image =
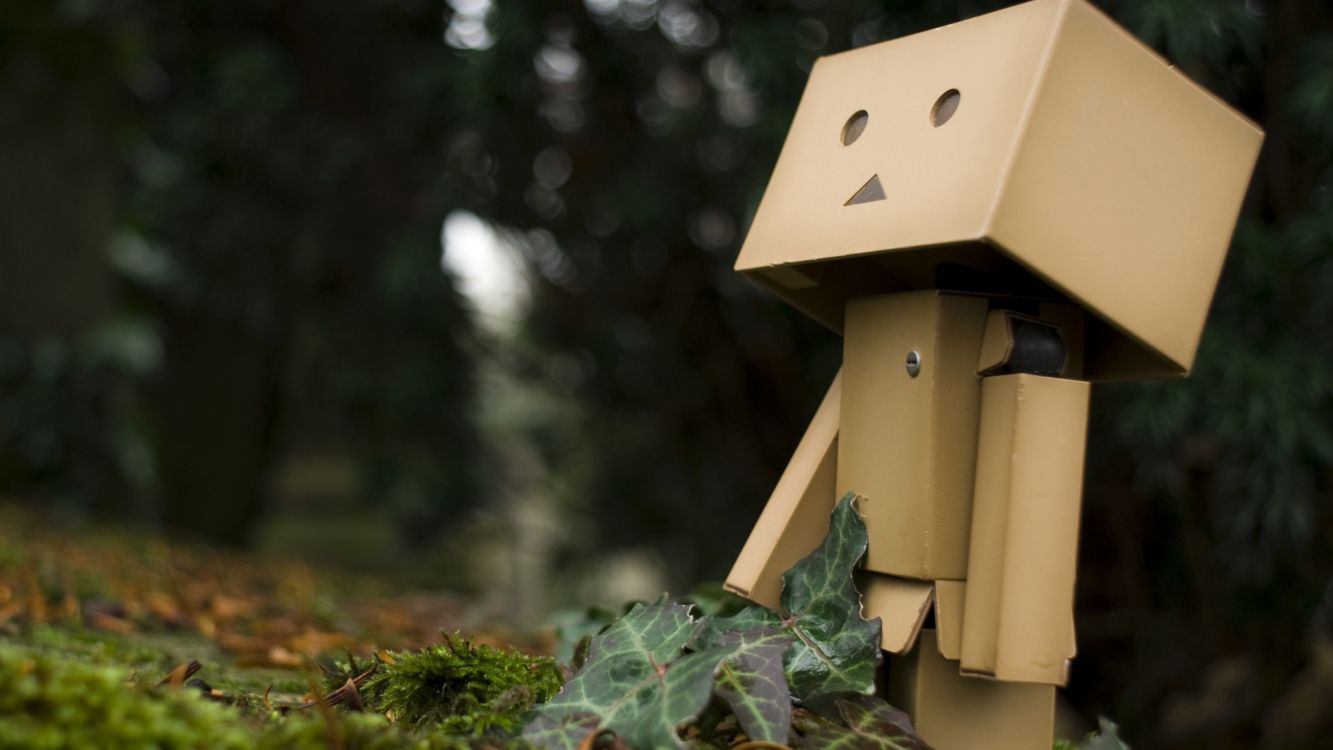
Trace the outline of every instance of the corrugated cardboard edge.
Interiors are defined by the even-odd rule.
[[[956,661],[960,659],[966,582],[961,580],[937,580],[935,584],[935,594],[934,599],[935,607],[937,642],[941,655],[947,659]]]

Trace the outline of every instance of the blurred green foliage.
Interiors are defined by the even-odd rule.
[[[352,4],[114,0],[12,0],[0,9],[0,153],[14,168],[0,171],[0,484],[5,492],[149,518],[234,540],[246,539],[291,465],[355,464],[355,480],[336,491],[395,514],[406,537],[429,543],[475,508],[494,515],[503,494],[547,493],[565,527],[538,568],[584,570],[610,552],[649,546],[668,561],[673,584],[724,574],[839,360],[837,339],[737,278],[730,268],[815,56],[898,36],[1007,5],[1000,1],[558,0],[549,3],[389,0]],[[1330,639],[1333,293],[1333,11],[1322,0],[1106,0],[1099,5],[1188,74],[1255,119],[1268,136],[1193,376],[1188,381],[1099,387],[1094,407],[1080,580],[1080,653],[1069,695],[1088,712],[1120,716],[1137,747],[1295,746],[1328,730],[1332,677],[1315,657]],[[461,209],[481,217],[524,257],[532,292],[519,323],[500,332],[482,330],[440,262],[440,222]]]
[[[354,454],[363,461],[358,494],[394,509],[406,537],[424,543],[450,518],[476,505],[470,320],[448,278],[439,271],[438,231],[450,194],[440,186],[442,151],[458,112],[451,65],[419,65],[441,48],[439,8],[430,3],[379,3],[338,10],[265,3],[21,2],[2,10],[5,132],[16,149],[41,147],[43,135],[89,124],[103,142],[90,151],[114,173],[112,233],[71,248],[47,226],[29,230],[50,247],[6,246],[7,345],[16,391],[6,398],[7,451],[20,466],[7,473],[45,485],[53,461],[71,475],[125,451],[109,410],[145,419],[134,436],[149,445],[147,465],[107,467],[81,486],[84,496],[108,494],[107,481],[129,479],[114,509],[158,497],[148,508],[172,526],[238,543],[250,537],[267,495],[281,454]],[[118,291],[116,303],[88,313],[94,324],[122,309],[150,321],[140,339],[111,342],[141,387],[99,410],[117,387],[104,366],[72,354],[51,365],[52,352],[74,348],[42,303],[54,292],[68,308],[90,301],[70,294],[69,275],[100,276]],[[86,188],[80,184],[46,185],[29,173],[8,173],[6,194],[45,189],[44,202],[57,205]],[[33,219],[14,212],[4,221],[16,237]],[[30,270],[43,253],[68,261],[53,268]],[[69,449],[32,446],[41,431]],[[22,283],[45,272],[41,289]],[[164,355],[146,362],[135,347]]]

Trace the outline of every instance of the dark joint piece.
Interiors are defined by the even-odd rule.
[[[1058,376],[1062,374],[1067,360],[1067,351],[1063,337],[1058,327],[1016,318],[1013,322],[1014,347],[1005,371],[1009,373],[1026,373],[1047,376]]]

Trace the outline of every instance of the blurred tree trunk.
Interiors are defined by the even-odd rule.
[[[10,90],[0,100],[0,205],[0,320],[10,330],[26,336],[72,338],[109,317],[113,306],[113,281],[106,258],[106,248],[116,217],[115,182],[118,155],[104,131],[97,127],[104,118],[91,116],[76,90],[52,100]]]
[[[447,111],[436,111],[436,96],[408,100],[432,109],[417,111],[384,99],[389,84],[417,74],[423,59],[445,66],[437,13],[423,8],[405,16],[390,5],[338,6],[296,1],[288,4],[241,3],[211,8],[211,24],[181,17],[175,56],[162,59],[169,76],[196,86],[177,85],[178,100],[163,103],[160,123],[186,111],[200,116],[201,127],[160,131],[163,142],[191,157],[200,196],[156,195],[172,221],[164,234],[191,278],[192,287],[164,301],[168,361],[158,390],[159,449],[167,525],[229,543],[244,544],[274,494],[270,480],[283,461],[288,442],[344,441],[363,455],[379,455],[390,468],[366,497],[391,506],[393,475],[406,474],[410,456],[467,444],[467,419],[457,417],[470,394],[469,366],[459,345],[469,325],[439,268],[438,232],[444,213],[435,168],[422,169],[423,158],[434,152]],[[232,60],[237,98],[188,96],[212,80],[200,74],[197,61]],[[435,509],[464,493],[453,485],[406,493]],[[404,530],[423,538],[444,521],[422,510]],[[469,471],[462,461],[439,474],[457,478]],[[443,363],[443,372],[427,375],[423,369]],[[409,280],[385,291],[390,279]]]
[[[0,48],[0,252],[0,341],[5,345],[5,378],[0,399],[0,479],[4,490],[24,499],[70,501],[81,508],[120,518],[134,510],[137,502],[127,491],[112,432],[127,399],[115,399],[118,384],[112,375],[88,366],[85,356],[90,333],[118,313],[116,283],[106,254],[121,208],[116,182],[120,165],[116,127],[125,113],[124,101],[112,84],[115,75],[105,66],[73,75],[41,47],[26,44],[21,33],[6,38]]]
[[[264,331],[202,311],[181,311],[175,319],[167,341],[168,356],[158,395],[159,462],[164,495],[163,522],[170,527],[233,545],[247,544],[257,517],[266,504],[268,479],[274,460],[278,405],[287,335],[285,321],[267,321],[274,326]]]

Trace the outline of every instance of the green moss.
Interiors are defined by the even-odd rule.
[[[502,748],[506,750],[527,750],[530,746],[517,740],[509,740],[496,743],[455,736],[443,731],[409,730],[400,727],[377,714],[358,713],[323,716],[317,714],[293,716],[274,722],[258,741],[257,750],[310,750],[339,747],[349,750],[474,750]]]
[[[513,746],[532,705],[550,699],[561,687],[563,676],[553,659],[475,644],[459,637],[419,651],[396,652],[362,688],[362,697],[371,714],[306,711],[279,716],[266,709],[262,696],[267,686],[275,688],[275,702],[291,703],[310,686],[299,673],[231,667],[211,645],[195,637],[152,635],[126,636],[50,627],[29,629],[24,643],[0,641],[0,749],[73,747],[250,748],[318,748],[332,745],[350,748],[417,748],[423,750],[461,750],[485,738],[488,746]],[[207,663],[200,677],[227,695],[233,706],[205,700],[199,690],[150,687],[174,665],[196,657]],[[339,687],[347,676],[339,675],[332,687]]]
[[[84,663],[123,666],[143,674],[165,673],[180,662],[195,658],[205,660],[216,654],[216,648],[209,642],[196,635],[184,635],[140,633],[124,635],[88,630],[80,627],[37,625],[28,629],[20,644],[46,654]]]
[[[362,694],[371,710],[391,714],[400,725],[430,727],[446,734],[479,737],[485,735],[518,733],[531,706],[547,701],[558,692],[563,683],[563,676],[553,659],[474,643],[464,638],[450,638],[444,643],[415,651],[393,652],[391,661],[363,685]]]
[[[308,711],[281,716],[267,713],[253,714],[248,719],[233,707],[209,701],[192,689],[148,688],[130,683],[131,671],[123,667],[78,663],[58,656],[0,644],[0,750],[36,750],[72,748],[159,748],[166,750],[193,748],[219,748],[223,750],[312,750],[337,746],[350,750],[463,750],[476,747],[522,747],[518,740],[497,737],[497,743],[482,743],[461,735],[451,728],[461,716],[437,725],[414,728],[392,723],[379,714]],[[474,726],[493,726],[487,716],[478,716]]]
[[[241,749],[251,747],[250,733],[234,710],[203,700],[196,691],[137,688],[126,684],[130,672],[123,667],[78,663],[46,654],[28,652],[9,646],[0,646],[0,739],[0,748],[109,748],[132,747],[180,748],[208,747]]]
[[[259,750],[284,750],[288,748],[321,748],[334,747],[355,748],[359,750],[396,750],[402,748],[425,748],[424,742],[406,736],[380,715],[362,714],[321,716],[316,714],[288,717],[274,722],[262,736],[258,744]]]

